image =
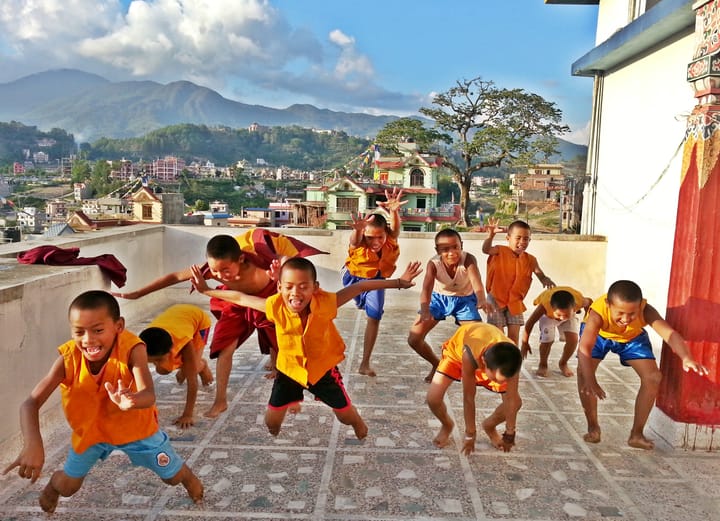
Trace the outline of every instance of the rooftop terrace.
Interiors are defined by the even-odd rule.
[[[451,445],[439,451],[431,442],[439,426],[425,404],[427,363],[406,346],[406,333],[418,307],[416,291],[388,291],[388,304],[373,359],[379,377],[369,378],[356,374],[362,350],[364,315],[349,304],[341,309],[336,323],[347,345],[347,358],[340,367],[349,394],[369,426],[369,437],[360,443],[349,428],[338,423],[328,407],[307,397],[300,414],[288,417],[278,438],[268,435],[262,419],[272,383],[264,377],[266,359],[259,353],[255,337],[235,352],[228,412],[213,420],[198,416],[196,426],[184,431],[170,424],[182,409],[185,388],[177,385],[172,375],[155,377],[160,422],[177,448],[206,485],[204,504],[193,505],[180,487],[169,488],[148,470],[132,467],[124,454],[114,455],[91,471],[80,493],[61,501],[53,519],[106,521],[284,519],[331,520],[556,520],[560,519],[689,520],[720,520],[720,455],[706,446],[694,450],[674,448],[648,430],[658,446],[651,453],[626,447],[638,378],[612,358],[600,365],[599,379],[609,396],[600,406],[604,440],[596,446],[583,442],[584,420],[573,378],[562,377],[558,371],[543,379],[532,376],[537,359],[532,354],[521,376],[520,390],[524,403],[519,415],[517,446],[509,453],[499,452],[479,437],[475,455],[461,456],[462,408],[460,384],[452,385],[446,401],[458,424]],[[14,475],[0,476],[0,519],[18,521],[48,519],[37,505],[37,498],[52,470],[61,467],[68,447],[69,430],[57,415],[58,405],[48,404],[43,430],[47,454],[44,477],[34,486]],[[38,266],[38,270],[54,271],[39,283],[23,272],[21,291],[11,280],[14,269],[0,270],[0,305],[20,293],[27,309],[53,301],[54,286],[65,284],[70,295],[101,281],[94,266],[67,269]],[[165,289],[157,298],[123,303],[130,329],[138,331],[169,303],[182,301],[208,306],[203,296],[188,296],[186,288]],[[138,248],[134,241],[170,245],[180,258],[189,243],[206,241],[169,230],[161,240],[151,231],[121,235],[120,259]],[[335,290],[339,254],[318,259],[322,286]],[[16,455],[17,437],[0,444],[0,467],[4,468]],[[452,322],[440,324],[429,336],[432,345],[439,346],[455,330]],[[499,403],[496,394],[478,393],[479,414],[488,413]],[[337,252],[344,250],[344,236],[303,238],[321,248],[338,242]],[[199,393],[198,413],[210,407],[213,391]],[[183,258],[156,264],[145,258],[147,270],[166,269]],[[13,386],[28,388],[36,379],[16,374]],[[132,289],[157,275],[144,274],[127,282]],[[64,321],[66,301],[48,309]],[[45,289],[39,305],[32,300],[36,283]],[[5,420],[16,430],[17,404]],[[14,364],[13,347],[4,347],[0,354]],[[106,238],[85,248],[106,247],[114,240]],[[24,320],[33,325],[37,317],[26,310]],[[699,432],[687,426],[689,445]],[[555,365],[560,346],[554,345],[550,361]],[[44,374],[50,362],[34,360]],[[9,327],[7,312],[2,308],[3,330]],[[578,255],[588,246],[573,245]],[[544,261],[545,271],[555,274]]]

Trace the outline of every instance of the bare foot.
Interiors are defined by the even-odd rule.
[[[222,413],[227,410],[227,402],[221,403],[214,403],[209,410],[204,413],[204,416],[208,418],[213,418],[217,417]]]
[[[213,375],[206,361],[203,369],[199,373],[201,380],[202,385],[207,387],[213,383],[214,379]]]
[[[647,450],[651,450],[654,449],[654,442],[646,438],[642,435],[636,436],[632,434],[628,440],[628,445],[631,447]]]
[[[301,404],[299,403],[293,403],[288,406],[287,411],[288,413],[292,414],[296,414],[300,412],[301,412]]]
[[[548,375],[548,367],[546,366],[538,366],[538,370],[537,368],[535,375],[539,377],[546,378]]]
[[[574,372],[569,367],[567,364],[559,364],[559,368],[562,375],[566,377],[570,377],[574,376]]]
[[[442,425],[440,430],[436,436],[433,440],[433,444],[438,448],[442,448],[448,445],[451,433],[454,427],[454,422],[450,421],[452,422],[448,425]]]
[[[39,503],[43,511],[48,513],[52,513],[55,511],[59,498],[59,494],[49,482],[41,493],[39,497]]]
[[[502,437],[497,431],[496,426],[489,424],[487,419],[482,422],[482,427],[484,431],[488,437],[492,445],[497,449],[504,450],[503,442],[502,441]]]
[[[358,421],[354,424],[352,426],[354,430],[356,436],[359,441],[367,437],[368,432],[368,428],[362,418],[358,418]]]
[[[434,376],[436,369],[434,366],[424,379],[425,383],[431,383],[432,380]]]
[[[359,374],[371,377],[375,377],[376,376],[376,372],[371,368],[369,366],[365,366],[361,365],[358,370]]]
[[[583,440],[589,443],[599,443],[601,440],[601,432],[599,428],[595,429],[589,429],[587,434],[583,435]]]

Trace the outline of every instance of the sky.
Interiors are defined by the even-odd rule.
[[[72,68],[101,75],[111,81],[150,80],[165,83],[184,79],[219,91],[224,97],[240,102],[282,108],[301,102],[332,110],[404,116],[418,114],[418,108],[432,106],[432,97],[455,86],[457,81],[479,77],[501,88],[522,88],[556,104],[572,132],[563,138],[586,145],[592,100],[592,79],[571,77],[571,64],[593,48],[598,6],[546,5],[543,0],[327,0],[5,0],[0,3],[0,84],[49,69]]]

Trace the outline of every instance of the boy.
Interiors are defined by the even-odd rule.
[[[506,452],[510,451],[515,442],[516,418],[522,403],[518,390],[519,373],[522,362],[520,351],[497,327],[480,322],[470,322],[460,326],[455,333],[442,347],[442,357],[431,382],[426,397],[429,408],[441,423],[441,428],[433,442],[439,448],[445,447],[448,443],[454,424],[447,411],[444,399],[447,390],[453,381],[462,381],[465,430],[462,453],[467,455],[474,452],[476,436],[475,399],[477,385],[496,393],[501,393],[502,402],[482,423],[482,427],[493,446]],[[497,426],[504,422],[506,429],[501,436],[497,431]]]
[[[277,294],[266,299],[233,291],[209,289],[199,270],[195,267],[193,282],[198,290],[207,295],[228,300],[237,304],[265,311],[267,318],[275,323],[278,335],[277,375],[274,381],[265,419],[269,432],[273,435],[278,434],[288,409],[296,411],[306,389],[332,408],[338,420],[343,424],[352,426],[357,438],[362,440],[367,434],[367,427],[347,395],[337,366],[344,358],[345,345],[333,322],[338,308],[362,292],[383,288],[409,288],[415,284],[411,281],[422,271],[417,262],[411,263],[399,279],[389,280],[367,280],[350,285],[335,293],[330,293],[320,289],[314,265],[309,260],[296,257],[287,260],[280,268]]]
[[[566,342],[558,364],[562,376],[570,377],[574,375],[573,371],[569,368],[568,363],[577,346],[580,321],[576,315],[583,307],[586,311],[592,303],[591,299],[584,297],[579,291],[567,286],[557,286],[541,292],[533,303],[537,306],[526,322],[522,333],[521,352],[524,360],[531,351],[529,337],[535,324],[539,321],[540,335],[540,340],[539,352],[540,358],[537,370],[535,374],[539,377],[548,377],[548,360],[551,347],[555,339],[555,330],[559,331],[561,339]]]
[[[410,330],[407,344],[433,366],[425,381],[429,383],[439,362],[439,358],[425,339],[427,335],[439,322],[449,316],[453,316],[458,324],[474,321],[482,321],[478,309],[489,310],[476,258],[471,254],[464,251],[461,236],[456,230],[448,228],[438,232],[435,237],[435,250],[437,254],[428,262],[420,296],[420,308],[419,315]]]
[[[220,289],[229,289],[263,297],[276,293],[276,285],[267,272],[272,261],[283,257],[304,256],[325,253],[295,239],[262,229],[253,229],[236,238],[226,235],[215,236],[208,241],[206,249],[207,269],[203,276],[222,282]],[[217,319],[210,348],[210,358],[217,358],[216,373],[216,391],[214,403],[204,416],[212,418],[216,417],[227,409],[227,389],[232,368],[232,356],[235,350],[257,330],[260,350],[264,354],[270,354],[270,378],[274,377],[277,343],[273,324],[266,319],[264,313],[244,307],[232,305],[218,299],[210,299],[210,309]],[[133,292],[114,294],[122,298],[135,299],[155,291],[192,278],[192,270],[188,269],[168,274]]]
[[[692,370],[700,375],[707,375],[707,369],[693,359],[684,340],[643,297],[640,287],[634,281],[620,280],[613,283],[606,294],[593,302],[581,328],[581,336],[578,351],[578,391],[587,421],[588,431],[583,437],[586,442],[598,444],[601,440],[601,431],[598,420],[597,400],[606,398],[606,394],[596,380],[596,368],[610,350],[619,355],[622,364],[633,368],[640,378],[640,386],[635,403],[633,423],[628,441],[628,446],[649,450],[654,448],[654,443],[643,436],[643,430],[658,392],[661,375],[656,363],[649,337],[644,327],[648,325],[667,343],[675,354],[680,357],[685,371]]]
[[[202,356],[211,323],[210,317],[199,307],[187,304],[177,304],[170,307],[155,318],[139,336],[146,345],[149,363],[153,363],[158,374],[168,374],[177,369],[176,379],[180,385],[187,380],[187,391],[185,407],[182,415],[174,420],[174,424],[186,429],[194,424],[193,413],[198,391],[198,375],[204,386],[211,385],[213,378],[208,363]]]
[[[526,252],[530,239],[531,233],[529,225],[523,221],[517,220],[510,224],[507,231],[507,246],[492,246],[493,239],[498,230],[498,219],[488,219],[489,236],[483,242],[482,251],[488,255],[486,285],[488,302],[494,310],[487,315],[487,321],[501,329],[507,327],[507,335],[513,343],[518,344],[520,328],[524,322],[523,312],[526,308],[523,302],[532,282],[532,276],[534,273],[545,288],[555,286],[551,279],[545,275],[539,266],[536,258]]]
[[[106,459],[114,449],[126,452],[133,464],[152,469],[168,485],[182,484],[193,501],[198,503],[203,497],[203,485],[173,449],[166,434],[159,429],[153,384],[148,366],[145,346],[140,339],[125,329],[117,301],[109,293],[102,291],[88,291],[75,298],[68,309],[72,339],[58,348],[60,354],[45,377],[38,383],[21,406],[20,418],[24,444],[19,457],[4,470],[4,474],[17,467],[19,475],[34,482],[40,477],[44,461],[44,447],[39,425],[39,410],[57,387],[61,388],[63,409],[72,430],[72,443],[64,468],[53,473],[39,498],[40,507],[51,514],[56,508],[59,496],[70,497],[79,490],[87,474],[97,461]]]

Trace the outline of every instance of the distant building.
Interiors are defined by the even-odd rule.
[[[116,163],[117,167],[111,170],[110,176],[116,179],[125,180],[129,180],[137,177],[137,169],[133,162],[125,159],[122,159]]]
[[[24,174],[25,172],[25,168],[23,164],[24,163],[14,162],[13,165],[13,174],[16,175]]]
[[[64,221],[67,215],[67,211],[66,202],[61,199],[54,199],[46,203],[46,213],[49,220],[52,221],[57,219],[61,219]]]
[[[85,183],[74,183],[73,188],[73,197],[76,202],[84,200],[89,197],[92,191],[91,187]]]
[[[23,207],[22,209],[17,211],[17,222],[19,226],[34,233],[40,232],[47,221],[46,214],[35,207]]]
[[[164,193],[156,194],[147,187],[141,187],[138,191],[133,194],[131,198],[132,204],[132,220],[148,223],[181,224],[184,213],[184,202],[182,194],[174,193]]]
[[[219,201],[215,201],[211,202],[209,206],[211,213],[230,213],[229,205],[225,202]]]
[[[165,158],[154,160],[150,165],[149,174],[160,182],[164,182],[175,181],[185,167],[185,160],[172,156],[166,156]]]
[[[49,155],[44,152],[40,151],[32,154],[33,160],[36,163],[47,163],[49,160]]]

